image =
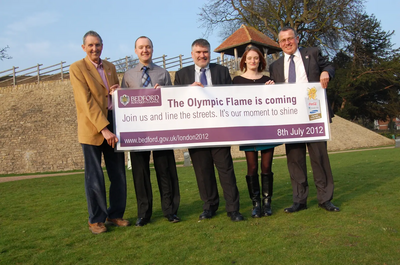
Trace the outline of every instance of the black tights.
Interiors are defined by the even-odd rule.
[[[254,176],[258,174],[258,151],[247,151],[245,152],[247,164],[247,175],[250,176]],[[261,152],[261,173],[264,174],[268,174],[272,172],[272,162],[273,158],[274,148],[269,148],[271,149],[263,150]]]

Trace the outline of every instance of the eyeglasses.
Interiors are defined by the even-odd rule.
[[[281,44],[283,44],[287,42],[291,42],[296,38],[294,37],[290,37],[285,39],[279,40],[280,45]]]

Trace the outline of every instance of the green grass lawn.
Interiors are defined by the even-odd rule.
[[[162,214],[155,174],[152,169],[152,180],[154,196],[154,211],[151,223],[143,227],[110,228],[106,234],[92,235],[88,228],[83,174],[35,179],[0,183],[0,264],[7,264],[400,264],[400,168],[399,163],[400,149],[390,149],[331,154],[330,156],[335,182],[334,204],[342,209],[338,214],[319,209],[310,165],[309,170],[310,195],[308,201],[308,210],[292,214],[284,213],[283,209],[291,205],[292,192],[285,158],[274,160],[273,170],[275,174],[274,193],[272,204],[274,212],[272,216],[259,219],[251,218],[251,205],[245,180],[246,168],[245,162],[234,163],[241,197],[241,211],[246,220],[235,224],[226,215],[223,197],[216,216],[210,220],[197,221],[202,208],[192,167],[178,167],[181,193],[181,204],[178,214],[182,221],[175,224],[168,223]],[[125,217],[134,223],[136,219],[136,204],[131,171],[127,173],[128,179],[128,199]]]

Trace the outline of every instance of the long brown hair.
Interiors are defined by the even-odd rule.
[[[253,51],[255,51],[259,56],[259,60],[260,60],[258,68],[258,72],[263,72],[266,67],[266,61],[263,55],[259,49],[255,46],[248,46],[242,56],[240,63],[240,68],[242,72],[246,72],[247,70],[247,68],[246,63],[245,63],[248,52]]]

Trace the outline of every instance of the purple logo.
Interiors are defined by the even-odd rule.
[[[118,98],[120,99],[118,103],[119,108],[125,108],[144,107],[157,106],[161,106],[161,93],[160,89],[124,89],[122,90],[117,90],[118,94]]]

